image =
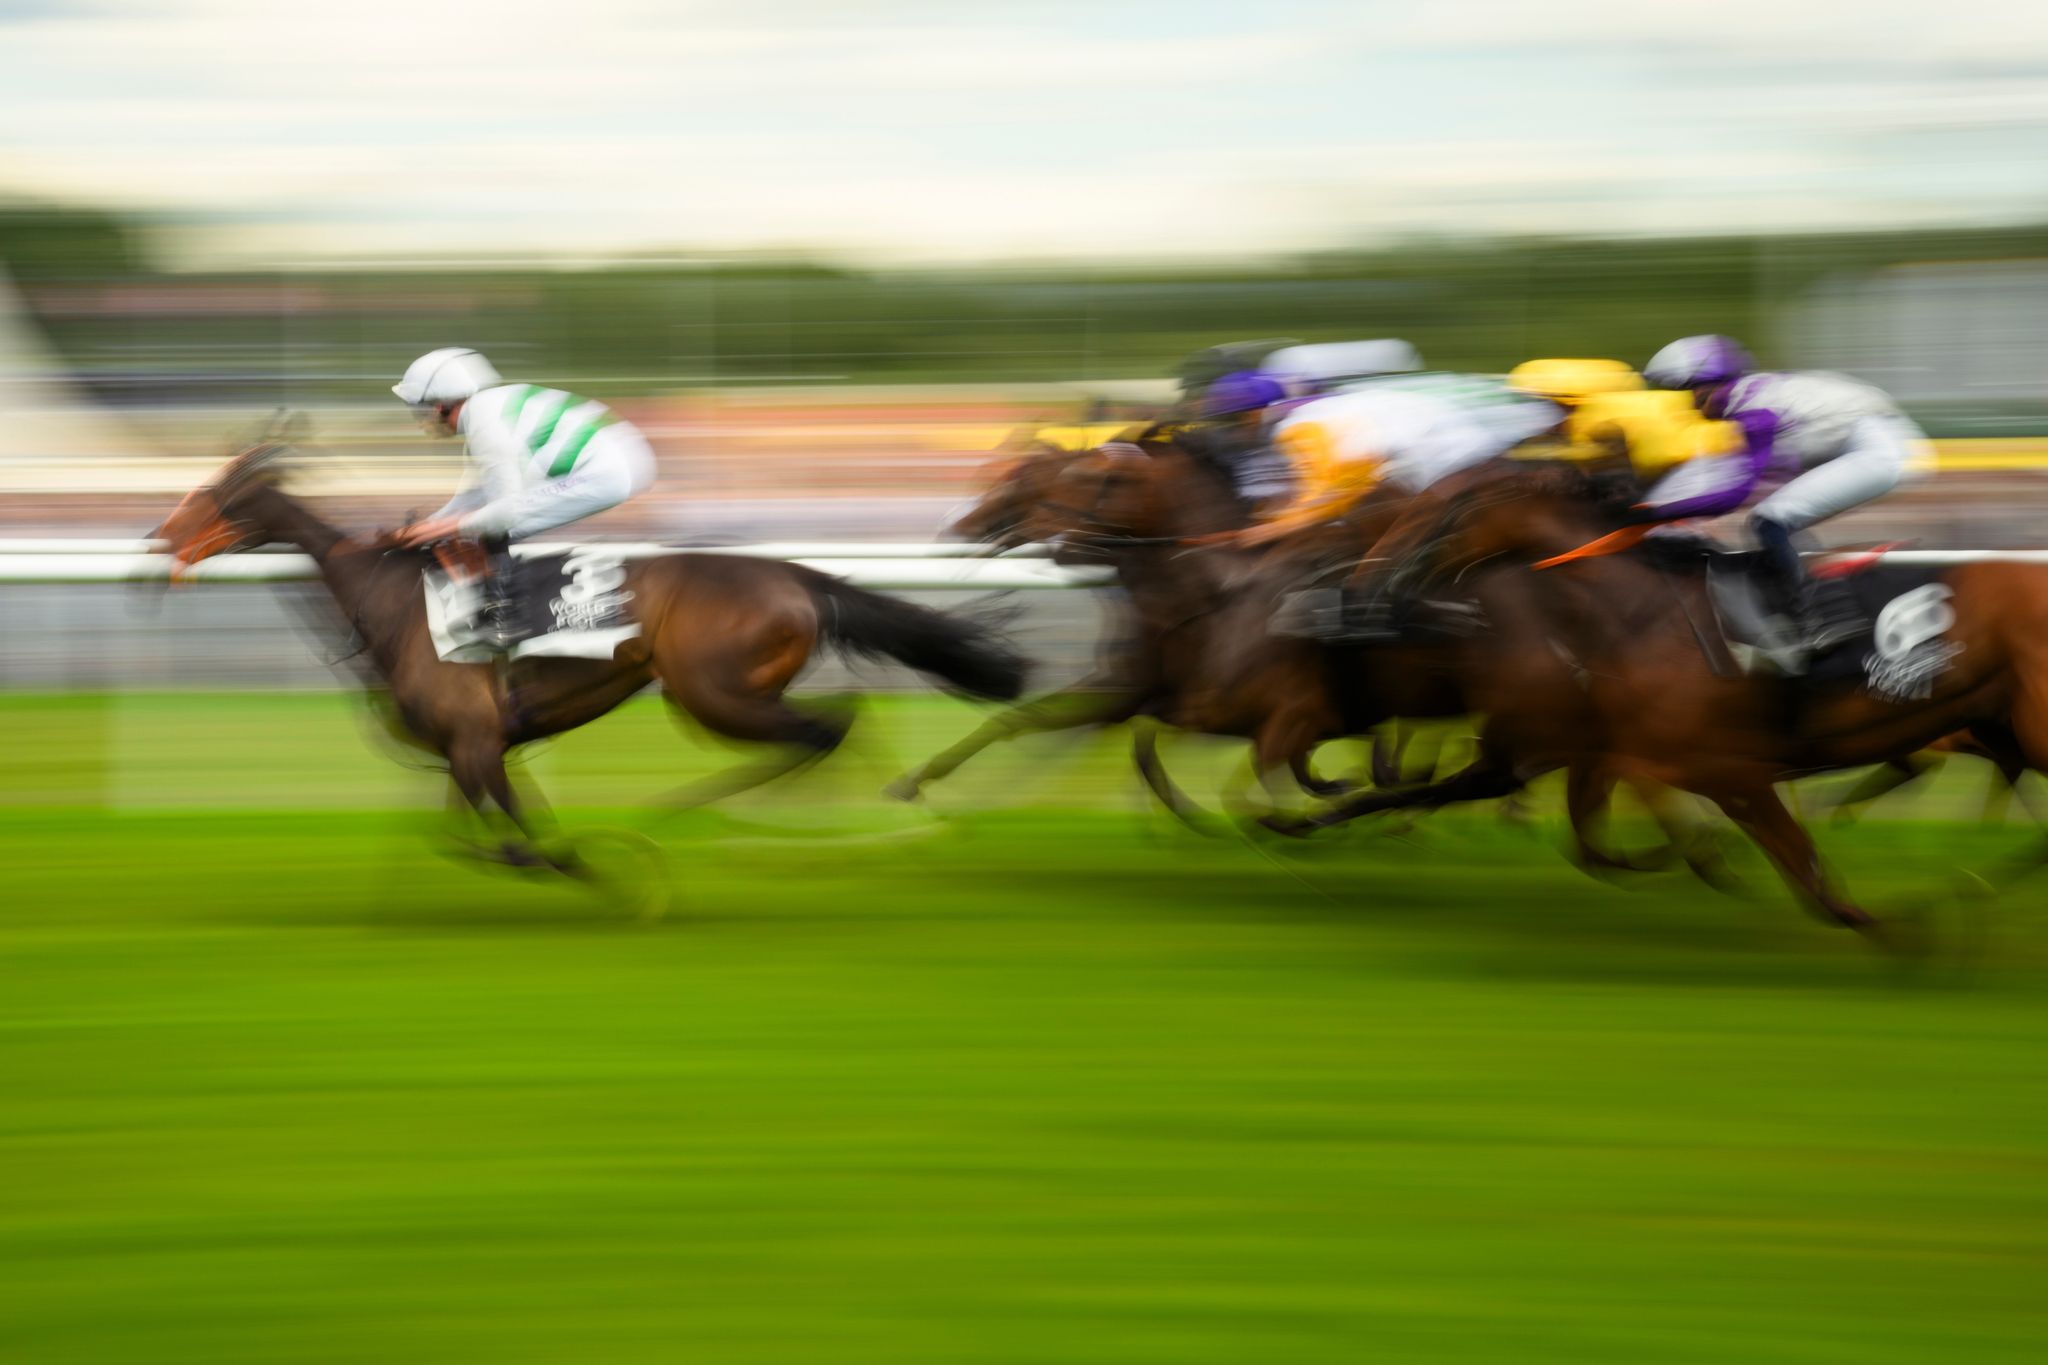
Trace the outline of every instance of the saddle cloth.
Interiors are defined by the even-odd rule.
[[[511,649],[508,658],[555,657],[611,659],[620,644],[642,633],[630,610],[633,592],[625,587],[625,562],[606,545],[585,545],[567,551],[535,552],[513,547],[514,580],[509,593],[525,637]],[[485,598],[480,577],[437,565],[422,576],[429,630],[438,655],[444,662],[485,663],[500,653],[485,640],[481,619]]]
[[[1855,623],[1854,633],[1807,662],[1803,676],[1808,685],[1827,686],[1855,682],[1883,701],[1904,702],[1925,699],[1962,647],[1947,637],[1954,620],[1951,591],[1939,566],[1889,564],[1873,555],[1825,563],[1814,572],[1816,594],[1830,616]],[[1788,630],[1774,615],[1758,578],[1756,554],[1721,552],[1705,556],[1707,581],[1720,632],[1732,656],[1750,672],[1768,666],[1787,646]]]

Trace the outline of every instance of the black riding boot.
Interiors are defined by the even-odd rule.
[[[490,647],[502,651],[508,650],[526,637],[519,621],[516,591],[516,563],[511,553],[509,540],[503,537],[490,537],[482,541],[488,559],[484,583],[484,603],[481,623],[483,637]]]
[[[1795,672],[1803,672],[1807,661],[1860,635],[1863,623],[1850,595],[1838,585],[1817,583],[1807,574],[1802,558],[1792,542],[1793,531],[1772,519],[1757,517],[1752,522],[1767,573],[1767,586],[1771,607],[1792,624]]]

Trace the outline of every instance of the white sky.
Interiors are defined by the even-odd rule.
[[[1421,231],[1674,231],[1760,226],[1861,226],[2048,215],[2048,5],[1824,0],[1238,0],[1037,0],[725,0],[448,3],[350,0],[319,10],[306,0],[0,0],[0,191],[144,208],[183,224],[172,240],[192,259],[237,260],[479,250],[550,253],[791,247],[915,259],[1216,254],[1320,246]]]

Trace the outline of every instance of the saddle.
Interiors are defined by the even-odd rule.
[[[1701,537],[1672,536],[1648,538],[1630,554],[1704,575],[1718,636],[1727,658],[1745,673],[1793,673],[1806,688],[1833,688],[1857,683],[1882,700],[1905,701],[1925,698],[1960,647],[1945,638],[1954,618],[1943,570],[1936,566],[1894,564],[1871,552],[1828,560],[1808,571],[1818,611],[1842,627],[1835,642],[1805,661],[1794,660],[1792,633],[1773,608],[1769,580],[1759,551],[1731,551]]]
[[[581,545],[567,551],[533,552],[514,546],[510,559],[511,581],[498,584],[514,612],[515,641],[508,650],[499,648],[484,620],[485,551],[474,543],[459,542],[436,548],[437,564],[422,576],[429,629],[439,657],[446,662],[486,662],[501,655],[513,659],[537,656],[612,659],[619,645],[642,632],[630,609],[634,593],[626,587],[625,561],[605,545]]]

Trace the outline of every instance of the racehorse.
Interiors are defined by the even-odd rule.
[[[1390,488],[1370,496],[1337,523],[1256,556],[1186,546],[1247,520],[1220,470],[1178,445],[1168,428],[1155,428],[1139,440],[1094,451],[1041,453],[1010,466],[953,530],[1007,548],[1034,541],[1053,541],[1066,561],[1111,563],[1137,620],[1130,639],[1107,667],[1062,692],[1001,712],[971,735],[891,786],[906,797],[993,743],[1023,733],[1151,718],[1191,731],[1254,739],[1254,767],[1277,804],[1275,776],[1283,767],[1313,797],[1342,795],[1347,786],[1314,777],[1309,752],[1325,739],[1374,732],[1373,779],[1381,788],[1399,785],[1400,731],[1390,735],[1382,723],[1459,717],[1480,709],[1521,730],[1532,747],[1558,710],[1580,694],[1579,682],[1515,599],[1523,586],[1499,575],[1479,574],[1460,595],[1476,599],[1497,623],[1489,632],[1391,645],[1336,646],[1271,630],[1285,593],[1349,563],[1411,505]],[[1631,783],[1671,843],[1629,856],[1603,848],[1596,836],[1615,782],[1595,764],[1575,765],[1567,791],[1575,860],[1590,871],[1647,871],[1666,866],[1675,854],[1711,884],[1729,884],[1720,853],[1668,791],[1646,783]],[[1138,768],[1164,805],[1192,823],[1192,813],[1158,761],[1155,728],[1141,725],[1133,738]],[[1571,735],[1583,738],[1593,719],[1581,716]],[[1572,754],[1557,747],[1552,766],[1566,766]]]
[[[517,833],[497,850],[498,859],[519,866],[561,866],[561,860],[536,848],[534,827],[504,768],[508,749],[586,724],[657,681],[670,705],[727,739],[783,744],[785,753],[714,779],[692,794],[691,805],[744,790],[819,759],[839,745],[850,722],[845,717],[797,709],[783,693],[822,645],[867,656],[887,655],[970,696],[1009,701],[1022,691],[1025,662],[985,623],[901,601],[796,564],[717,554],[679,553],[625,562],[622,589],[641,634],[623,643],[610,660],[539,659],[507,667],[441,661],[430,635],[422,585],[435,554],[350,538],[281,486],[288,446],[264,440],[238,454],[206,485],[190,493],[154,534],[172,558],[172,578],[207,558],[268,543],[294,544],[314,559],[323,585],[361,645],[362,656],[386,687],[400,736],[445,758],[456,790],[489,823],[493,806]]]
[[[1694,791],[1714,802],[1759,844],[1807,903],[1842,925],[1872,929],[1877,920],[1836,890],[1806,831],[1781,802],[1773,784],[1796,776],[1892,761],[1961,729],[2014,771],[2048,764],[2048,569],[1989,561],[1953,566],[1937,578],[1948,616],[1940,633],[1944,665],[1919,691],[1883,694],[1848,682],[1832,684],[1733,670],[1700,623],[1715,619],[1699,554],[1642,543],[1642,527],[1617,527],[1621,510],[1583,472],[1502,462],[1474,471],[1432,504],[1417,509],[1380,542],[1411,585],[1503,565],[1526,590],[1530,612],[1576,663],[1597,725],[1574,745],[1577,759],[1612,773]],[[1299,833],[1379,810],[1498,796],[1542,769],[1525,741],[1489,725],[1477,762],[1442,782],[1400,793],[1362,795],[1283,828]],[[1572,735],[1576,719],[1560,712],[1555,732]]]
[[[1262,775],[1283,765],[1309,795],[1337,795],[1352,788],[1314,776],[1307,755],[1319,740],[1344,733],[1320,680],[1320,646],[1266,635],[1272,596],[1249,593],[1252,558],[1187,550],[1187,537],[1243,528],[1250,517],[1222,471],[1179,447],[1169,426],[1153,426],[1128,441],[1083,451],[1044,450],[1007,465],[982,498],[948,529],[953,538],[986,541],[994,553],[1035,541],[1055,542],[1060,563],[1105,563],[1114,569],[1130,622],[1100,668],[1066,688],[1006,711],[889,786],[891,793],[907,799],[994,743],[1029,733],[1150,720],[1213,734],[1248,737],[1265,734],[1257,757]],[[1195,809],[1172,783],[1158,757],[1156,727],[1138,724],[1132,741],[1135,765],[1162,803],[1186,820]],[[1232,671],[1276,669],[1300,681],[1225,701],[1222,679],[1213,673],[1215,647],[1233,641]]]

